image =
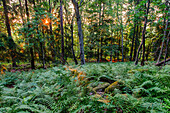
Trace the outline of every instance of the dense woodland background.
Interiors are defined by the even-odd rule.
[[[137,65],[139,60],[143,66],[145,61],[157,61],[158,66],[160,61],[169,61],[170,54],[168,53],[170,28],[169,25],[169,0],[71,0],[73,1],[67,0],[1,0],[0,3],[0,55],[0,61],[5,62],[12,63],[12,66],[15,67],[22,63],[30,63],[32,69],[35,69],[35,64],[41,64],[45,68],[47,64],[56,64],[60,63],[64,64],[73,61],[77,64],[80,60],[82,65],[86,62],[103,62],[110,61],[114,62],[121,61],[134,61]]]

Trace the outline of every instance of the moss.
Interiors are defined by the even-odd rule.
[[[106,82],[106,83],[99,84],[97,87],[93,88],[93,91],[98,91],[99,90],[103,91],[104,89],[110,85],[110,84]]]
[[[106,92],[112,91],[119,86],[118,81],[117,81],[113,83],[106,88],[105,91]]]

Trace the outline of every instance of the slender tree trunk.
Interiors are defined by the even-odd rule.
[[[74,45],[74,41],[73,34],[73,24],[75,13],[74,14],[72,18],[71,25],[71,36],[72,44],[71,45],[73,57],[76,65],[78,64],[74,51],[74,47],[73,49]]]
[[[159,45],[154,53],[154,61],[156,61],[157,60],[159,55],[158,56],[160,48],[160,47]]]
[[[134,30],[133,34],[132,43],[130,55],[130,61],[132,61],[133,47],[134,49],[133,45],[134,47],[134,42],[136,31],[135,27],[136,29],[136,19],[135,21],[136,18],[134,16],[134,26],[133,30]],[[136,15],[136,12],[135,13]]]
[[[51,46],[51,48],[50,46],[52,53],[52,57],[54,63],[56,59],[56,53],[54,45],[54,38],[52,32],[53,34],[52,23],[52,19],[50,17],[50,25],[49,23],[50,29],[50,36],[52,41]],[[51,15],[51,0],[49,0],[49,12]]]
[[[136,53],[137,53],[138,39],[140,33],[139,32],[139,27],[138,23],[139,25],[138,19],[139,21],[139,17],[137,17],[136,24],[136,29],[137,27],[136,32],[134,35],[136,36],[135,41],[135,46],[134,50],[133,61],[135,61]],[[137,5],[139,4],[139,0],[137,0],[136,6]],[[137,13],[137,12],[138,11],[134,12]]]
[[[138,43],[138,39],[139,33],[138,34],[139,28],[138,23],[137,21],[137,26],[135,27],[137,27],[136,32],[135,36],[136,34],[135,42],[135,46],[134,50],[133,61],[134,61],[136,56]]]
[[[103,57],[103,48],[102,50],[103,44],[103,36],[101,36],[101,47],[100,56],[101,62],[103,60],[102,55]],[[104,25],[104,20],[103,22],[104,17],[104,13],[105,7],[103,2],[103,7],[102,20],[102,28]],[[103,27],[102,29],[104,29]]]
[[[146,54],[146,61],[148,61],[148,59],[151,49],[151,47],[153,43],[153,40],[150,45],[149,43]]]
[[[159,63],[162,53],[165,39],[168,26],[168,23],[169,19],[167,19],[166,22],[166,26],[165,27],[163,39],[160,52],[159,55],[157,62],[158,63]],[[167,6],[165,10],[168,11],[168,0],[166,0],[166,6]]]
[[[63,23],[63,9],[62,2],[63,4],[62,0],[60,0],[60,22],[61,36],[61,40],[62,38],[61,42],[62,56],[62,64],[65,64],[65,61],[64,56],[65,58],[64,51],[64,36]]]
[[[117,30],[118,43],[118,50],[117,59],[119,62],[119,57],[120,45],[120,40],[118,35],[118,31]],[[117,17],[119,23],[119,17],[118,6],[119,4],[117,2]]]
[[[134,32],[132,40],[132,43],[130,55],[130,61],[134,60],[132,59],[133,49],[134,44],[135,32],[135,23],[134,26]]]
[[[148,0],[148,4],[146,12],[144,25],[142,33],[142,40],[140,45],[139,46],[138,50],[135,61],[135,65],[139,64],[138,63],[138,58],[139,52],[143,44],[143,54],[141,64],[143,67],[144,63],[145,49],[145,34],[147,22],[148,13],[149,13],[150,0]]]
[[[42,61],[43,67],[45,70],[45,55],[43,47],[43,42],[40,41],[40,45],[42,56]],[[44,34],[44,29],[42,28],[43,37],[45,37]]]
[[[143,45],[143,53],[142,58],[141,65],[144,66],[145,56],[145,35],[146,27],[145,30],[143,33],[143,39],[142,37]],[[145,22],[147,25],[147,16],[149,12],[150,0],[148,0],[147,14],[145,17]],[[144,26],[146,26],[145,24]]]
[[[81,18],[79,12],[79,7],[77,2],[75,1],[77,0],[72,0],[72,2],[74,6],[75,11],[77,20],[78,30],[79,40],[80,46],[80,50],[81,58],[80,56],[81,60],[81,65],[85,64],[84,51],[84,46],[83,39],[83,35],[81,23]]]
[[[111,31],[112,31],[112,34],[111,34],[111,53],[110,53],[110,61],[112,62],[112,59],[113,59],[113,36],[112,35],[113,34],[113,30],[111,26]],[[112,26],[112,25],[111,25]]]
[[[166,26],[164,31],[164,35],[162,43],[161,48],[157,62],[158,63],[159,63],[162,53],[165,40],[167,27],[168,25],[168,21],[167,19]]]
[[[42,55],[42,59],[43,63],[42,61],[43,67],[45,70],[45,57],[43,48],[43,44],[44,43],[40,42],[40,46]]]
[[[168,48],[169,40],[170,30],[167,37],[167,40],[165,52],[164,63],[165,66],[166,59],[168,52]]]
[[[100,46],[98,42],[97,56],[98,56],[97,59],[98,64],[100,61]],[[100,6],[99,15],[99,24],[98,22],[99,26],[100,32],[101,30],[100,23],[101,21],[101,4],[98,5],[100,5],[99,8]],[[99,39],[101,39],[101,35],[99,35]]]
[[[14,67],[18,66],[16,64],[16,58],[15,60],[16,55],[16,51],[15,46],[16,46],[14,40],[12,39],[11,30],[9,22],[8,12],[6,2],[6,0],[3,0],[3,4],[5,17],[5,21],[8,34],[9,42],[9,49],[11,50],[10,55],[11,53],[12,62],[12,66]]]
[[[121,33],[122,37],[121,35],[122,39],[122,46],[121,44],[122,48],[122,62],[124,62],[124,56],[123,47],[124,49],[123,42],[123,37],[124,39],[123,34],[123,28],[122,15],[121,16]],[[121,14],[122,12],[122,5],[121,7]]]
[[[111,47],[110,58],[111,63],[113,59],[113,52],[114,54],[113,49],[113,24],[114,23],[110,24],[111,28]],[[109,5],[110,3],[109,8],[111,10],[113,10],[111,0],[109,0]],[[114,16],[113,14],[112,17]]]
[[[35,69],[34,58],[33,47],[30,47],[31,59],[31,68],[34,69]],[[28,9],[27,0],[25,0],[26,13],[27,17],[27,22],[29,22],[29,13]],[[29,39],[29,43],[32,43],[31,39],[30,41]],[[30,28],[30,25],[28,25],[28,28]],[[31,38],[32,38],[32,37],[31,36]]]

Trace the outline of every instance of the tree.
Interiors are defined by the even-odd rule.
[[[84,48],[83,35],[81,23],[81,18],[79,12],[79,8],[78,4],[76,0],[72,0],[72,2],[74,6],[75,11],[77,20],[78,30],[79,39],[80,47],[80,51],[81,65],[85,64],[84,53]]]
[[[139,46],[138,50],[135,61],[135,65],[139,64],[138,63],[138,59],[139,51],[141,50],[142,44],[143,46],[143,52],[141,64],[143,66],[144,65],[145,51],[145,34],[147,22],[148,13],[149,13],[150,0],[148,0],[148,5],[146,11],[146,15],[144,17],[145,20],[143,29],[142,34],[142,40],[140,45]],[[146,4],[145,5],[146,7]]]
[[[52,42],[50,47],[52,52],[52,58],[53,58],[53,62],[55,62],[56,59],[56,52],[54,47],[54,36],[53,36],[53,29],[52,29],[52,18],[50,18],[50,24],[49,25],[50,25],[50,36],[52,40]],[[52,8],[51,8],[51,4],[53,4],[51,3],[51,0],[49,0],[49,12],[52,15],[52,13],[51,10]],[[52,47],[51,47],[52,46]]]
[[[121,33],[122,43],[121,47],[122,45],[122,62],[124,62],[124,56],[123,47],[124,49],[123,42],[124,37],[123,34],[123,28],[122,15],[121,16]],[[122,10],[123,4],[121,4],[121,12],[122,14]]]
[[[35,69],[34,55],[33,48],[34,47],[30,47],[31,59],[31,68],[34,69]],[[27,17],[27,22],[29,22],[29,16],[28,5],[27,0],[25,0],[26,13]],[[32,35],[29,41],[29,43],[32,43],[31,39],[32,37]],[[28,23],[28,28],[30,28],[31,27]]]
[[[137,15],[136,25],[136,33],[135,31],[135,27],[134,29],[134,33],[136,34],[132,34],[135,36],[135,46],[134,51],[133,60],[135,60],[136,56],[138,43],[139,31],[139,24],[138,26],[139,22],[139,17]],[[136,6],[137,5],[139,4],[139,0],[137,0]],[[137,14],[137,10],[136,13]]]
[[[71,27],[71,36],[72,44],[71,45],[73,57],[76,65],[78,64],[75,54],[73,46],[74,46],[73,32],[73,22],[74,24],[73,20],[74,22],[75,12],[72,17],[71,24],[70,29]]]
[[[11,30],[9,22],[8,12],[6,2],[6,0],[3,0],[3,4],[5,17],[5,21],[8,34],[8,36],[9,40],[8,38],[9,48],[11,52],[10,52],[12,59],[12,66],[14,67],[18,66],[16,64],[16,46],[14,40],[12,39]]]
[[[137,22],[136,15],[136,10],[135,9],[136,5],[137,5],[139,0],[137,2],[137,4],[135,2],[134,11],[135,15],[134,13],[133,23],[134,21],[133,33],[132,44],[130,54],[130,61],[132,61],[133,50],[134,46],[134,42],[136,31],[136,20]],[[135,40],[135,42],[136,42],[136,41]],[[134,59],[133,58],[133,60],[134,60]]]
[[[61,40],[62,38],[61,42],[62,54],[62,63],[65,64],[65,60],[64,56],[65,58],[64,53],[64,37],[63,24],[63,13],[62,0],[60,0],[60,22],[61,36]]]
[[[168,23],[169,23],[169,18],[167,20],[165,19],[166,20],[165,30],[164,31],[163,41],[162,41],[161,49],[159,54],[159,57],[158,57],[157,63],[159,63],[161,56],[162,55],[163,47],[164,46],[164,41],[165,41],[166,33],[167,33]],[[165,11],[167,11],[168,12],[168,0],[166,0],[166,3],[165,3],[167,7],[166,8]],[[166,55],[165,55],[165,60],[166,60]],[[166,13],[169,16],[169,14]],[[169,39],[167,38],[167,39]],[[167,40],[168,41],[168,40]]]

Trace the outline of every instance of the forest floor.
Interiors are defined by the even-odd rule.
[[[46,69],[41,69],[24,71],[22,70],[14,72],[6,72],[0,76],[0,112],[5,113],[13,112],[14,113],[18,112],[33,113],[39,113],[46,112],[44,113],[61,112],[73,112],[77,113],[90,112],[94,112],[98,113],[103,112],[107,113],[114,112],[120,113],[133,112],[168,112],[170,109],[170,97],[169,99],[170,85],[169,81],[170,79],[170,65],[167,65],[160,68],[156,66],[149,62],[144,66],[139,65],[135,66],[132,62],[121,62],[113,63],[108,62],[104,63],[88,63],[82,66],[81,65],[77,65],[64,66],[60,65],[55,67],[50,67]]]

